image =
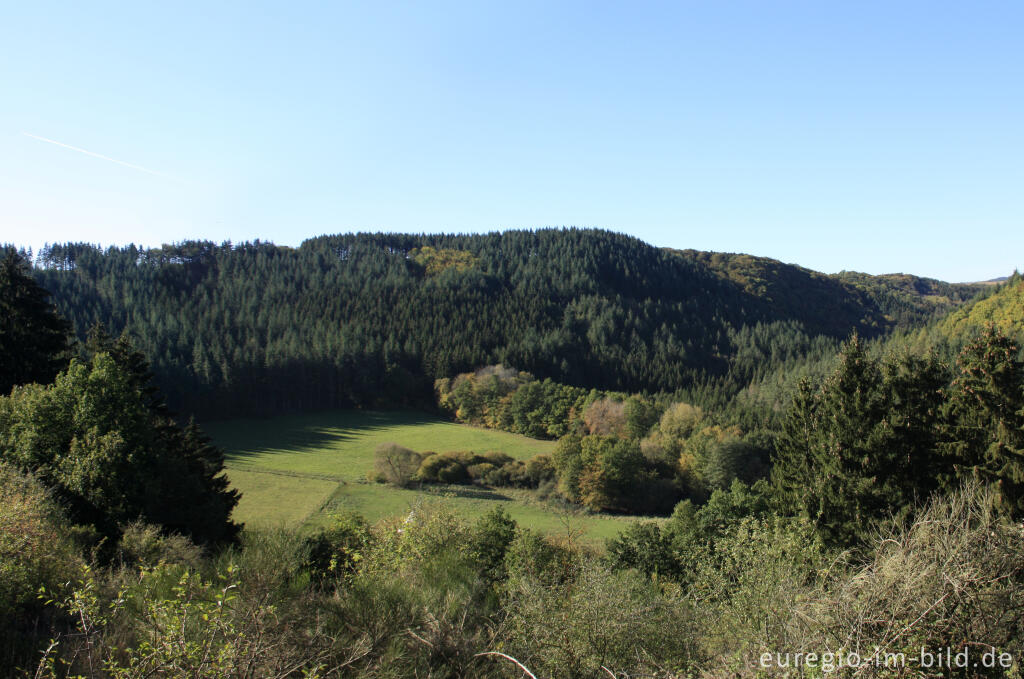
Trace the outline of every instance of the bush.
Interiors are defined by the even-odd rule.
[[[35,645],[48,631],[46,622],[49,617],[38,597],[38,589],[43,586],[49,589],[71,578],[83,562],[66,519],[45,488],[31,476],[24,475],[4,464],[0,464],[0,675],[13,674],[14,667],[37,655]]]
[[[563,582],[569,578],[576,570],[575,555],[564,547],[554,544],[543,536],[526,528],[520,528],[506,550],[505,559],[505,569],[510,579],[537,581],[547,586]]]
[[[442,483],[461,484],[469,482],[471,478],[467,469],[460,461],[452,460],[440,468],[437,473],[437,481]]]
[[[163,535],[158,527],[140,522],[135,522],[123,528],[121,538],[118,545],[118,557],[123,565],[135,567],[154,567],[162,563],[186,565],[192,568],[198,567],[202,554],[202,550],[185,537],[178,535]]]
[[[44,487],[31,476],[24,475],[4,464],[0,464],[0,619],[7,619],[23,608],[35,606],[39,586],[53,583],[74,573],[74,563],[79,560],[65,528],[66,520]]]
[[[490,451],[479,456],[483,460],[496,466],[496,467],[500,467],[516,461],[516,460],[507,454],[499,451]]]
[[[533,487],[538,487],[542,484],[556,480],[556,471],[551,455],[539,454],[531,458],[526,463],[526,473]]]
[[[717,670],[708,676],[748,677],[790,676],[793,669],[757,667],[761,655],[785,649],[793,653],[838,649],[861,654],[862,666],[857,676],[884,678],[895,676],[935,676],[913,665],[923,649],[951,649],[952,656],[965,650],[975,662],[985,652],[1010,653],[1018,664],[1024,637],[1024,621],[1019,612],[1024,592],[1024,564],[1019,557],[1024,531],[1021,526],[999,517],[994,508],[996,491],[972,485],[949,497],[936,499],[913,520],[876,535],[873,554],[858,567],[808,557],[814,553],[805,537],[807,525],[784,537],[773,533],[765,522],[747,523],[717,544],[722,555],[699,569],[692,597],[704,620],[713,621],[703,634],[708,666]],[[908,664],[906,675],[884,666],[885,654],[904,654]],[[946,676],[1016,676],[997,667],[992,672],[979,667]],[[815,581],[811,573],[826,564],[828,575]]]
[[[501,487],[533,487],[526,470],[526,464],[519,460],[513,460],[500,467],[493,469],[484,477],[483,481],[489,485]]]
[[[1021,525],[1000,517],[995,509],[999,491],[971,484],[951,497],[936,500],[911,524],[897,527],[877,537],[875,555],[860,569],[831,586],[814,613],[823,615],[821,632],[834,635],[829,641],[849,644],[849,639],[862,638],[888,651],[917,654],[921,648],[952,648],[954,654],[966,648],[974,659],[985,649],[1011,653],[1019,665],[1024,637],[1024,620],[1019,613],[1024,591],[1024,565],[1019,554],[1024,532]]]
[[[471,480],[476,483],[490,483],[494,485],[502,485],[495,481],[501,477],[495,474],[500,468],[489,462],[475,463],[465,469]]]
[[[422,458],[420,454],[395,443],[385,443],[377,446],[374,455],[374,468],[378,479],[390,484],[400,487],[406,487],[411,484],[421,466]]]
[[[637,521],[632,523],[615,537],[606,541],[607,561],[610,567],[615,570],[635,569],[646,575],[660,578],[679,579],[681,571],[679,556],[674,550],[670,536],[665,534],[657,523],[649,521]]]
[[[349,580],[360,571],[362,564],[371,545],[371,537],[369,525],[361,515],[354,513],[345,513],[332,516],[332,524],[306,539],[305,548],[307,555],[306,566],[314,579],[322,584],[334,580]]]
[[[517,524],[501,507],[496,507],[481,518],[472,529],[469,551],[471,556],[484,578],[492,583],[504,580],[506,576],[505,558],[510,545],[516,536]]]
[[[432,454],[424,458],[417,475],[421,481],[458,484],[473,483],[497,486],[532,487],[536,486],[527,470],[527,464],[500,452],[489,452],[482,455],[471,452],[449,452]]]
[[[533,578],[515,578],[509,582],[506,605],[508,616],[499,632],[500,646],[540,677],[595,677],[614,672],[637,676],[656,676],[681,675],[691,665],[694,624],[685,602],[665,595],[648,580],[633,572],[615,573],[590,562],[565,587],[553,588]]]
[[[487,661],[473,656],[489,645],[491,616],[495,613],[497,601],[488,580],[481,576],[481,564],[475,557],[474,546],[480,536],[492,531],[471,528],[444,503],[423,503],[415,507],[404,517],[387,521],[373,528],[374,539],[363,569],[354,579],[339,601],[339,618],[347,629],[357,629],[369,638],[374,654],[352,675],[382,677],[430,676],[444,677],[486,676]]]
[[[467,467],[473,464],[476,458],[472,453],[458,452],[449,452],[445,453],[434,453],[424,458],[417,473],[420,480],[427,482],[454,483],[464,483],[469,481],[470,477]]]
[[[706,622],[700,641],[702,653],[707,657],[723,657],[745,650],[749,643],[757,643],[765,648],[790,649],[796,642],[788,612],[797,608],[822,581],[830,562],[811,524],[804,520],[772,518],[743,518],[728,528],[714,540],[692,545],[683,558],[688,599]]]
[[[303,676],[316,676],[331,657],[333,640],[295,614],[303,602],[295,595],[288,610],[248,588],[237,567],[231,563],[208,578],[195,571],[164,563],[153,568],[143,568],[115,599],[107,601],[97,574],[85,567],[77,581],[67,591],[50,593],[56,602],[76,623],[76,632],[61,637],[45,651],[35,676],[41,679],[55,679],[66,676],[111,677],[225,677],[252,676],[281,679],[304,672]],[[122,639],[132,643],[117,644]]]

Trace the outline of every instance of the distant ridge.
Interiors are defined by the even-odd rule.
[[[979,281],[972,284],[983,285],[993,285],[1003,283],[1009,280],[1010,276],[1003,276],[983,281]]]

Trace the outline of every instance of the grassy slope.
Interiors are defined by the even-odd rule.
[[[572,528],[584,531],[583,540],[596,543],[615,534],[626,525],[627,519],[577,514],[566,515],[548,505],[531,501],[528,493],[504,489],[493,490],[461,486],[428,487],[423,490],[401,490],[366,481],[372,471],[374,450],[379,443],[395,442],[418,451],[470,450],[480,452],[499,450],[522,460],[553,449],[554,443],[496,431],[460,425],[418,412],[333,411],[262,419],[247,419],[210,423],[204,428],[227,453],[228,476],[244,496],[236,511],[236,518],[252,525],[326,524],[332,510],[353,509],[372,521],[407,512],[411,506],[426,499],[442,497],[466,517],[475,517],[500,504],[522,525],[548,532],[565,532],[567,520]]]

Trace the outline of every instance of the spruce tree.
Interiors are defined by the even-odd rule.
[[[775,500],[783,512],[808,516],[828,542],[845,547],[855,546],[875,527],[895,517],[906,517],[936,486],[939,473],[935,440],[942,369],[930,360],[892,357],[884,366],[867,355],[861,340],[855,336],[843,347],[836,370],[814,391],[804,382],[788,414],[783,431],[777,443],[772,475]]]
[[[958,371],[946,409],[948,428],[942,448],[955,470],[954,484],[964,477],[975,477],[997,486],[1003,509],[1017,517],[1024,516],[1024,364],[1020,359],[1020,347],[990,324],[979,337],[964,347],[957,361]]]
[[[66,366],[70,356],[70,326],[57,312],[49,300],[49,293],[35,282],[25,255],[8,246],[3,248],[0,263],[0,395],[8,394],[13,386],[30,383],[48,384]]]

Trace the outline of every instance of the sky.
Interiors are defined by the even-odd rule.
[[[648,2],[280,2],[0,2],[0,241],[36,248],[48,241],[156,245],[188,239],[267,240],[293,246],[320,234],[357,231],[474,232],[566,226],[597,227],[632,234],[656,246],[753,253],[823,271],[905,272],[952,281],[989,280],[1024,265],[1024,2],[755,0]]]

